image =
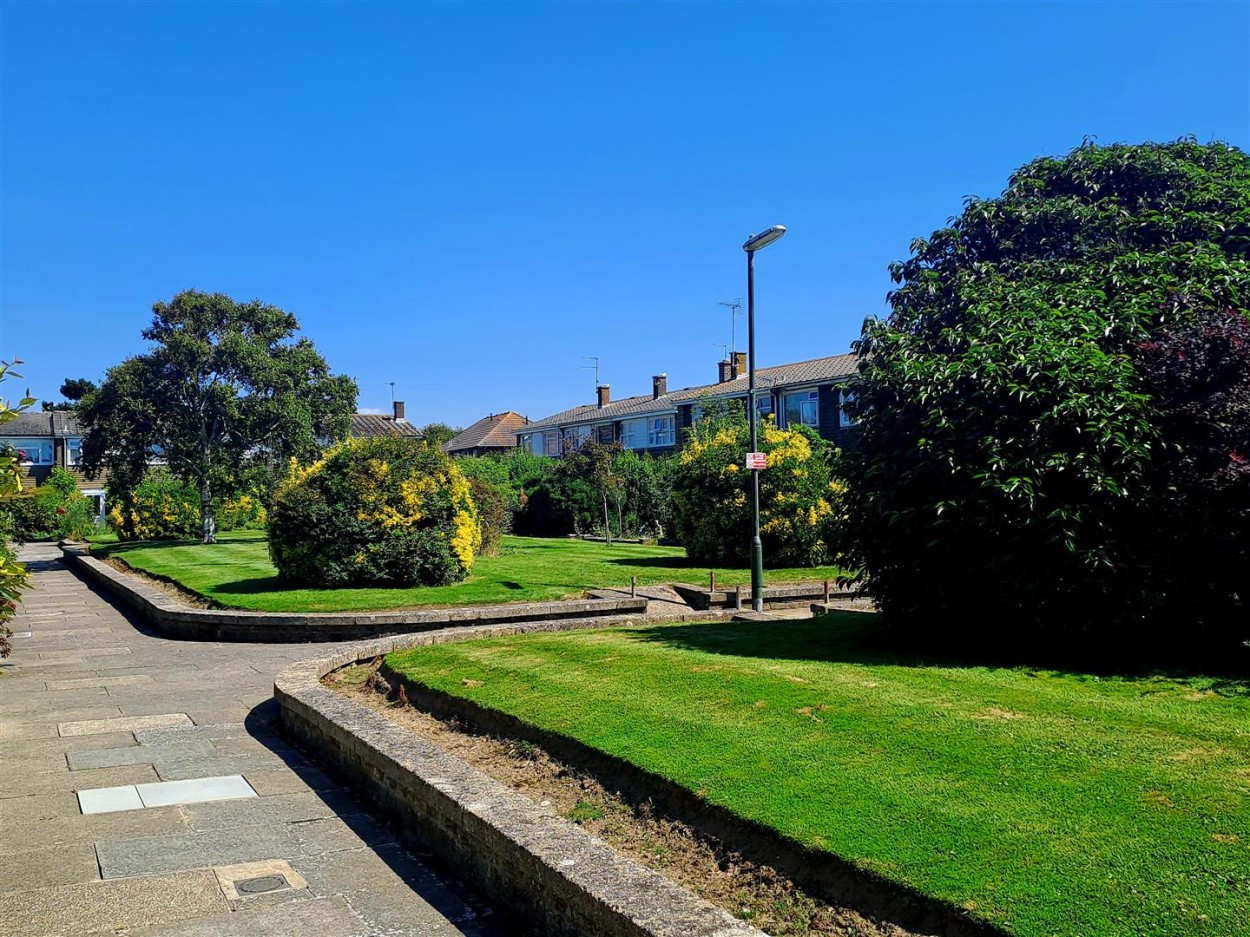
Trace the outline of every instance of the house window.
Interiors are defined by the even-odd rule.
[[[819,426],[818,399],[818,391],[813,390],[794,393],[784,395],[783,400],[785,417],[787,426],[804,425],[815,428]]]
[[[21,464],[38,465],[48,465],[53,463],[53,444],[51,439],[39,439],[13,439],[10,443],[18,455],[18,459]]]
[[[761,422],[773,414],[773,403],[772,394],[768,392],[757,392],[755,404],[757,420]]]
[[[588,426],[578,426],[576,427],[568,427],[563,430],[563,439],[567,446],[573,450],[579,450],[586,441],[592,436],[593,428]]]
[[[548,456],[559,456],[561,453],[561,434],[557,431],[552,431],[542,433],[542,454]]]
[[[609,445],[615,441],[614,427],[611,423],[599,425],[596,429],[596,438],[599,443]]]
[[[847,404],[856,401],[857,395],[854,391],[843,390],[840,397],[841,403],[839,410],[839,422],[841,427],[850,427],[856,425],[858,421],[847,409]]]
[[[82,438],[69,438],[67,441],[68,464],[74,466],[78,465],[81,461],[82,453]]]
[[[621,425],[621,442],[624,447],[630,449],[639,449],[656,447],[671,446],[675,445],[675,417],[671,415],[623,421]]]

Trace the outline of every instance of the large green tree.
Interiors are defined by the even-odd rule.
[[[910,259],[892,265],[891,315],[863,326],[858,403],[860,430],[848,508],[853,549],[888,623],[915,639],[946,645],[966,642],[1108,656],[1173,656],[1178,644],[1217,646],[1235,652],[1248,630],[1226,610],[1244,606],[1250,571],[1242,567],[1241,592],[1225,576],[1223,602],[1187,609],[1184,597],[1210,590],[1211,581],[1194,581],[1195,565],[1176,561],[1187,537],[1175,537],[1176,472],[1166,468],[1176,447],[1157,381],[1148,380],[1141,366],[1143,345],[1192,325],[1198,310],[1245,317],[1250,285],[1250,158],[1231,146],[1181,141],[1169,144],[1082,146],[1063,158],[1041,158],[1016,171],[999,199],[969,199],[962,214],[927,239],[914,240]],[[1184,614],[1184,642],[1178,638],[1176,613]]]
[[[184,291],[167,303],[155,303],[152,323],[141,335],[152,344],[148,352],[131,358],[110,369],[102,385],[83,399],[78,410],[88,427],[83,448],[83,470],[92,474],[108,469],[110,493],[123,496],[138,485],[151,462],[164,462],[175,476],[196,486],[200,493],[204,543],[215,542],[214,498],[231,493],[250,467],[310,456],[326,441],[346,436],[358,391],[351,377],[332,375],[324,359],[309,339],[296,336],[299,326],[293,314],[259,301],[238,302],[223,294]]]

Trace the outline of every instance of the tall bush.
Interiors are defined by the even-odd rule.
[[[137,541],[187,539],[195,536],[201,531],[200,494],[193,486],[176,478],[163,468],[148,471],[140,483],[130,490],[117,493],[110,491],[111,507],[107,515],[108,526],[124,541]]]
[[[1161,657],[1176,654],[1176,624],[1165,611],[1183,607],[1182,595],[1208,593],[1214,583],[1196,569],[1170,563],[1168,522],[1175,496],[1159,463],[1173,445],[1157,392],[1134,359],[1140,347],[1168,330],[1192,325],[1195,305],[1244,315],[1250,282],[1250,159],[1234,147],[1183,142],[1134,146],[1081,146],[1066,157],[1038,159],[1017,171],[999,199],[969,199],[962,214],[929,238],[913,241],[911,258],[893,265],[890,317],[864,325],[857,406],[860,423],[848,509],[853,552],[889,625],[914,641],[1125,656],[1149,649]],[[1196,607],[1185,610],[1185,645],[1212,639],[1231,650],[1220,616]],[[1227,598],[1244,607],[1244,591]]]
[[[326,451],[322,458],[304,466],[293,460],[290,473],[275,495],[269,515],[269,551],[282,579],[293,584],[320,587],[441,585],[461,580],[469,573],[483,538],[467,479],[440,448],[396,436],[370,439],[351,439]]]
[[[767,456],[767,466],[760,478],[761,539],[766,563],[773,566],[813,566],[837,561],[840,553],[841,503],[844,487],[833,474],[834,449],[806,426],[779,429],[770,419],[761,427],[759,447]],[[700,421],[682,450],[672,476],[672,514],[675,532],[692,560],[710,565],[748,565],[751,532],[750,471],[744,467],[749,446],[749,429],[742,413],[727,413]]]

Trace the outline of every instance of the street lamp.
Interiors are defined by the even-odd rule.
[[[748,238],[742,246],[747,256],[748,321],[748,400],[751,454],[757,453],[757,421],[755,367],[756,358],[754,320],[754,253],[783,237],[787,229],[781,225],[776,225]],[[751,467],[752,487],[752,522],[751,567],[752,609],[756,612],[763,612],[763,562],[760,526],[759,472],[762,466]]]

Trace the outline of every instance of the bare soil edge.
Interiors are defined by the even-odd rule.
[[[517,787],[515,762],[538,752],[555,769],[555,785],[546,799],[553,800],[558,789],[568,794],[570,784],[604,801],[603,812],[619,830],[615,840],[610,829],[589,828],[622,852],[672,878],[699,895],[740,917],[743,900],[759,903],[773,897],[786,913],[766,925],[752,916],[743,919],[774,934],[859,935],[866,937],[910,937],[929,934],[950,937],[1010,937],[1004,930],[970,917],[965,911],[877,875],[829,853],[815,851],[766,826],[745,819],[664,778],[563,735],[540,729],[507,714],[437,690],[399,673],[378,658],[371,666],[377,673],[369,692],[349,695],[507,784]],[[675,864],[658,863],[646,844],[662,833],[667,848],[679,851],[682,861]],[[337,692],[345,692],[333,677],[342,670],[325,675],[322,682]],[[812,923],[834,929],[809,929]],[[624,825],[629,816],[637,825]]]
[[[214,610],[235,610],[188,588],[171,578],[148,572],[132,566],[125,560],[114,556],[100,556],[87,552],[89,556],[121,573],[133,576],[160,590],[179,603],[190,608]]]

